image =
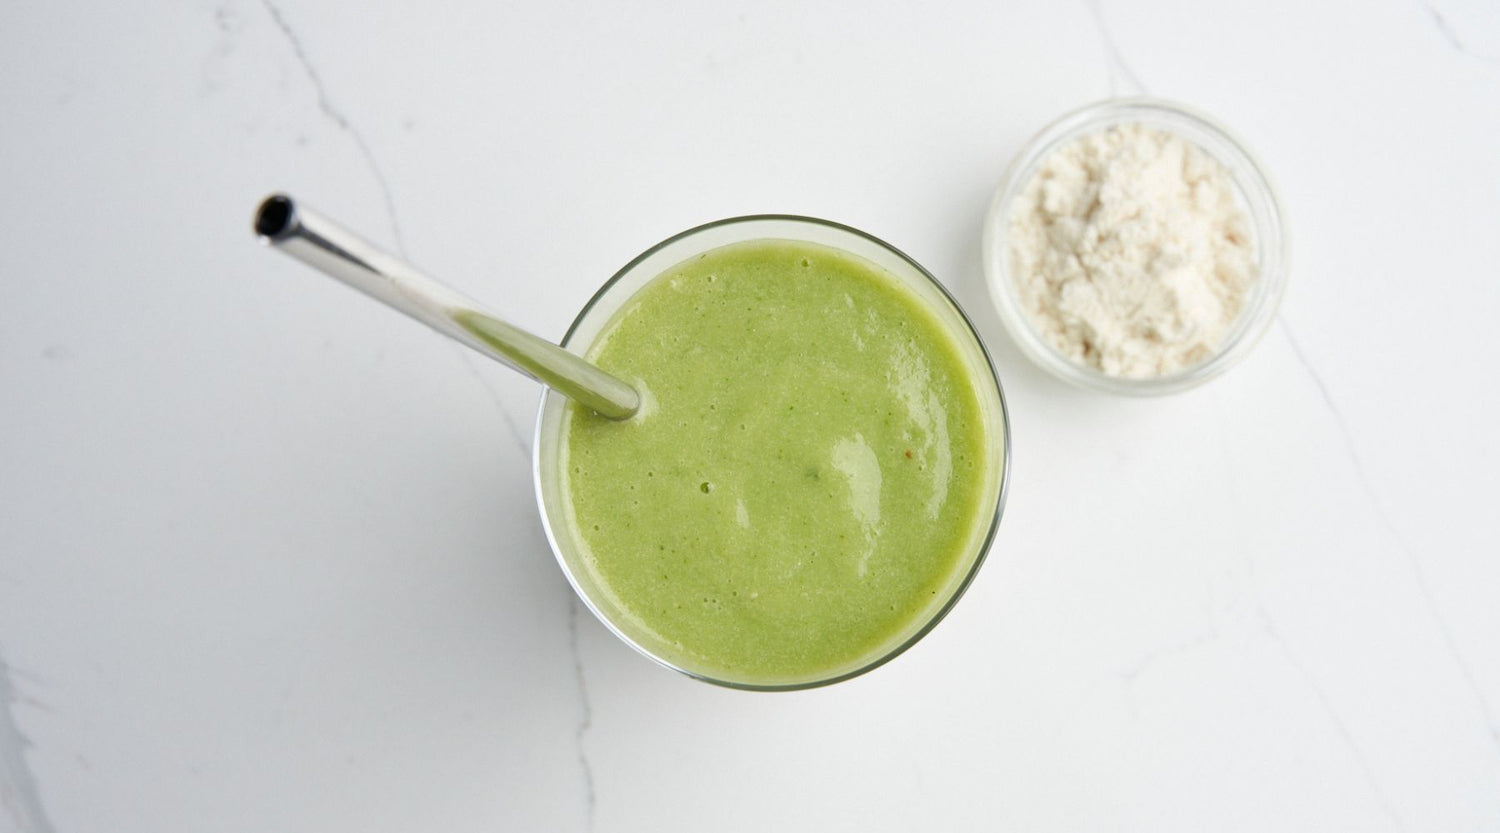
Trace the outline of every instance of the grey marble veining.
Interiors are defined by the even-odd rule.
[[[34,774],[26,757],[30,742],[20,731],[14,712],[18,699],[11,668],[0,651],[0,809],[20,833],[53,833],[54,829],[44,807]]]

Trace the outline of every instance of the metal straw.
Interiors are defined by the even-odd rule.
[[[255,234],[267,244],[466,345],[521,372],[611,419],[625,419],[637,413],[641,399],[634,388],[590,363],[556,345],[501,320],[470,299],[427,276],[403,260],[381,250],[335,222],[303,206],[284,194],[273,194],[261,202],[254,219]]]

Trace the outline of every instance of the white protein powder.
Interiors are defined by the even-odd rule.
[[[1238,317],[1257,274],[1246,216],[1237,204],[1230,176],[1217,160],[1173,133],[1128,123],[1076,139],[1052,152],[1018,198],[1009,220],[1009,266],[1025,313],[1041,337],[1073,361],[1119,377],[1150,378],[1185,369],[1211,358]]]

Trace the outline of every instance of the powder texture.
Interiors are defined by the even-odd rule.
[[[1177,135],[1140,124],[1126,124],[1076,139],[1052,152],[1020,195],[1009,219],[1009,265],[1025,313],[1042,338],[1071,360],[1117,377],[1150,378],[1185,370],[1213,356],[1240,314],[1257,273],[1246,218],[1236,201],[1230,175],[1216,159]]]

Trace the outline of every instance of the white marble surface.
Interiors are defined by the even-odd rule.
[[[1500,388],[1495,381],[1500,303],[1500,8],[1489,2],[1248,3],[660,4],[215,1],[134,4],[69,2],[0,4],[0,832],[30,833],[221,831],[1099,830],[1500,831]],[[773,210],[829,216],[886,237],[924,262],[964,300],[997,357],[1011,402],[1016,454],[1012,499],[989,563],[955,614],[914,650],[871,675],[828,689],[789,695],[749,695],[695,683],[643,661],[579,609],[548,552],[533,503],[526,448],[538,389],[253,243],[247,221],[259,196],[285,188],[553,337],[597,284],[646,245],[701,220]],[[1023,363],[985,302],[977,226],[1006,160],[1044,122],[1079,103],[1141,88],[1203,107],[1240,130],[1276,174],[1294,226],[1294,271],[1280,320],[1245,365],[1199,391],[1159,401],[1123,401],[1064,388]]]

